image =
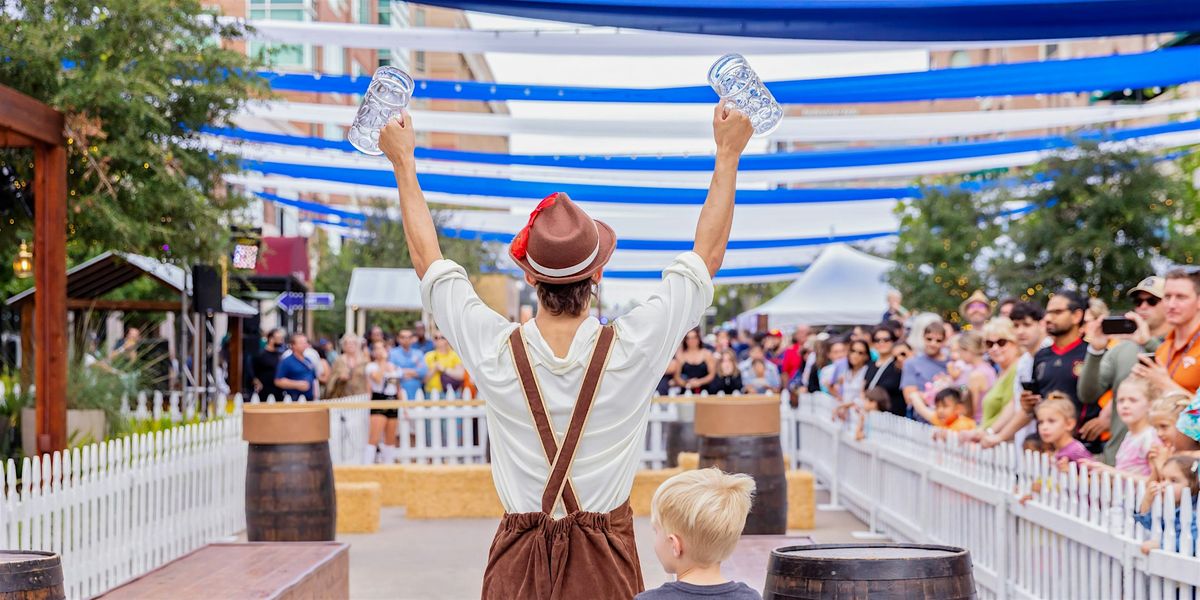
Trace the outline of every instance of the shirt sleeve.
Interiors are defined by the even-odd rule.
[[[442,258],[431,264],[421,281],[422,302],[426,311],[432,314],[436,324],[452,347],[458,354],[469,371],[479,364],[484,356],[498,348],[500,339],[517,326],[495,312],[480,299],[462,267],[453,261]]]
[[[419,353],[421,352],[414,346],[412,356],[414,367],[413,366],[419,377],[423,378],[427,375],[429,370],[426,359],[428,355]]]
[[[662,282],[651,296],[615,320],[619,339],[630,348],[643,348],[650,370],[663,371],[688,331],[698,325],[704,312],[712,303],[715,288],[704,261],[695,252],[687,252],[678,256],[663,272]]]

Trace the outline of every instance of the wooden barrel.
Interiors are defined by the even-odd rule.
[[[60,555],[50,552],[27,551],[0,551],[0,600],[66,600]]]
[[[286,405],[280,408],[244,409],[243,437],[250,442],[246,476],[246,520],[248,541],[284,542],[289,541],[331,541],[335,539],[336,523],[336,504],[332,464],[328,445],[329,417],[326,409],[299,405]]]
[[[965,600],[977,598],[969,553],[965,549],[944,546],[901,544],[832,544],[782,547],[771,552],[763,600],[866,600],[908,600],[912,599]]]
[[[779,434],[780,426],[780,400],[778,396],[746,396],[697,400],[695,426],[699,442],[699,468],[716,467],[726,472],[747,474],[754,478],[756,486],[752,507],[743,530],[743,535],[786,534],[787,522],[787,486],[785,468]]]
[[[666,464],[668,468],[678,467],[678,455],[682,452],[696,452],[698,447],[698,440],[694,428],[694,423],[687,421],[673,421],[664,423],[664,433],[666,453]]]

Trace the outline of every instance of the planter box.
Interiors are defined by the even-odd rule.
[[[106,439],[107,425],[104,410],[94,409],[78,410],[70,408],[67,412],[67,418],[68,440],[74,435],[81,437],[88,437],[95,442],[102,442]],[[22,410],[21,417],[21,440],[23,450],[26,456],[34,456],[36,452],[36,413],[34,408],[27,408]]]

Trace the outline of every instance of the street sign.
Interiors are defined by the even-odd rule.
[[[302,308],[305,301],[305,294],[298,292],[282,292],[275,300],[276,305],[288,312],[291,313]],[[325,292],[307,293],[307,302],[309,310],[329,310],[333,308],[335,299],[334,294]]]
[[[329,310],[333,309],[335,301],[335,297],[333,293],[323,292],[314,292],[308,294],[307,300],[309,310]]]

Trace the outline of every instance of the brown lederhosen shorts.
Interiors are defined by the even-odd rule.
[[[611,326],[603,328],[589,365],[560,451],[538,388],[519,327],[510,337],[514,358],[528,404],[550,467],[550,474],[542,496],[541,512],[507,513],[503,517],[491,545],[483,583],[482,599],[487,600],[557,600],[562,599],[629,600],[644,589],[634,536],[632,511],[627,500],[611,512],[603,513],[581,511],[569,477],[569,471],[613,341],[614,331]],[[551,515],[560,500],[568,514],[556,520]]]

